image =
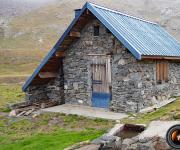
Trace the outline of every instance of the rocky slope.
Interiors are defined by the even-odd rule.
[[[66,28],[71,20],[73,16],[73,10],[77,8],[81,8],[85,1],[86,0],[42,0],[38,1],[32,0],[0,0],[0,8],[1,22],[0,20],[1,28],[1,40],[4,43],[0,42],[0,49],[25,49],[29,48],[36,49],[49,49]],[[132,0],[134,1],[128,0],[89,0],[92,2],[106,6],[127,13],[156,22],[168,30],[176,39],[180,40],[180,0]],[[9,23],[1,21],[6,19],[10,19]],[[6,44],[10,42],[12,44]]]

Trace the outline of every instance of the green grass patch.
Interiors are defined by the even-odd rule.
[[[20,150],[18,149],[25,150],[33,149],[42,150],[48,150],[55,149],[60,150],[73,144],[83,141],[87,140],[91,140],[98,137],[104,133],[115,124],[115,122],[106,120],[102,121],[98,121],[95,119],[91,119],[74,115],[68,115],[56,113],[48,113],[46,114],[42,114],[34,118],[7,118],[3,116],[0,116],[0,146],[1,144],[0,150]]]
[[[24,94],[21,89],[21,85],[15,84],[0,84],[0,111],[4,111],[5,112],[9,111],[8,104],[15,103],[20,101],[24,99]]]
[[[81,141],[90,140],[91,140],[99,136],[105,132],[103,131],[87,131],[89,130],[83,131],[70,131],[62,130],[63,129],[59,130],[55,133],[51,134],[38,134],[28,138],[22,140],[14,141],[8,141],[8,143],[6,137],[4,140],[1,138],[0,137],[1,145],[0,150],[27,150],[31,149],[42,150],[54,150],[54,149],[58,150],[62,150],[67,147],[75,143],[77,143]]]
[[[180,97],[179,99],[178,97],[176,101],[161,108],[153,112],[142,114],[138,114],[138,115],[133,117],[133,115],[130,115],[129,117],[122,120],[123,123],[136,123],[147,124],[152,121],[155,120],[180,120],[179,113],[180,115]]]

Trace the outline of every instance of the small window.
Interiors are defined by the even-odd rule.
[[[99,26],[97,25],[95,26],[94,27],[94,36],[99,36]]]
[[[169,70],[168,62],[157,62],[156,67],[156,73],[157,83],[162,84],[160,83],[167,82],[168,82],[168,71],[169,73],[168,68]]]

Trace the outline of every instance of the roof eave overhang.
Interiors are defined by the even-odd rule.
[[[79,18],[87,8],[87,4],[89,3],[86,3],[83,7],[79,13],[80,14],[76,16],[73,20],[69,26],[58,41],[56,43],[54,46],[49,52],[39,65],[34,71],[32,75],[28,78],[22,88],[23,91],[25,92],[30,84],[31,84],[32,80],[36,77],[42,68],[55,53],[58,49],[59,47],[62,43],[67,35],[68,35],[72,28],[75,24]]]
[[[149,55],[142,55],[142,60],[148,60],[146,59],[157,60],[179,60],[180,62],[180,55],[179,57],[175,56],[163,56],[153,55],[155,56]]]

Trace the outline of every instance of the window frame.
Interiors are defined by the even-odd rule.
[[[100,26],[98,25],[94,25],[93,29],[94,29],[93,35],[95,36],[93,37],[99,37],[100,33]]]

